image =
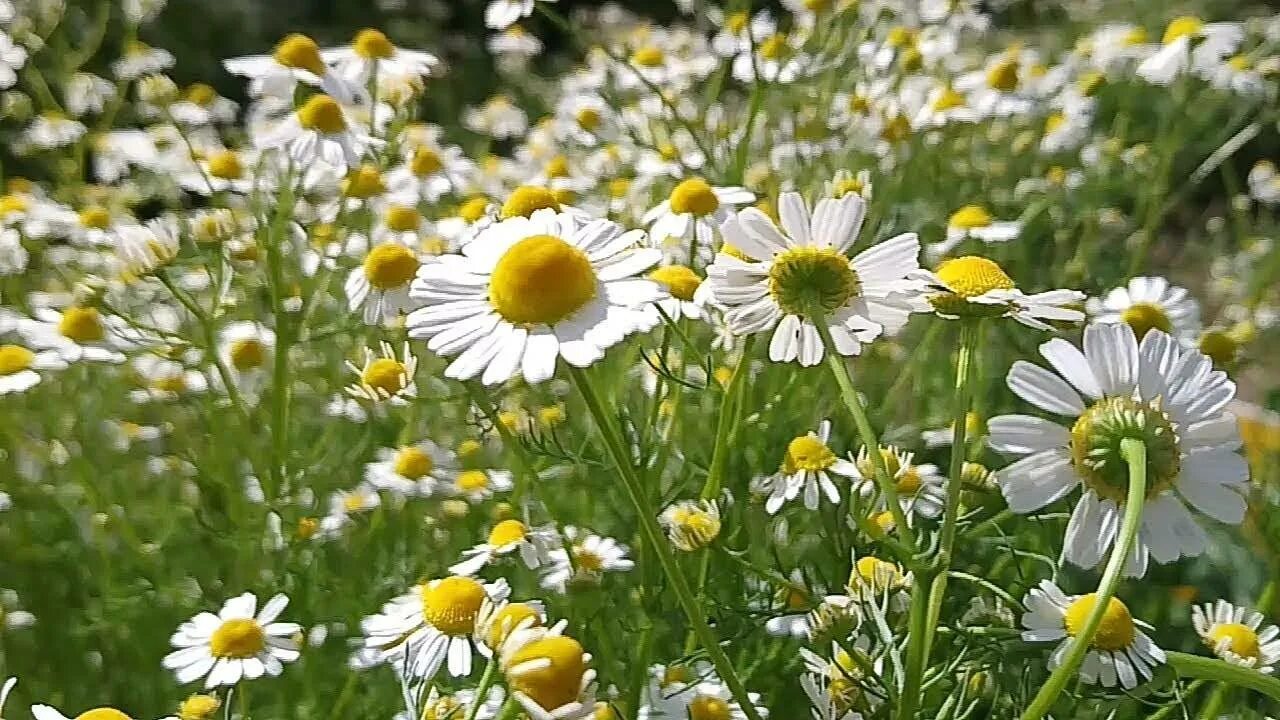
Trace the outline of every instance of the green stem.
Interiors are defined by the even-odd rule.
[[[1138,532],[1146,497],[1147,477],[1147,448],[1139,439],[1125,438],[1120,443],[1120,453],[1127,463],[1129,471],[1129,485],[1122,522],[1113,549],[1094,597],[1094,602],[1082,628],[1074,637],[1060,665],[1055,669],[1022,716],[1022,720],[1038,720],[1045,717],[1070,679],[1074,677],[1088,650],[1120,581],[1123,569]]]
[[[285,296],[284,258],[280,247],[286,242],[295,196],[293,172],[291,167],[286,174],[284,188],[277,202],[277,209],[266,238],[269,283],[273,315],[275,320],[276,346],[273,361],[272,382],[271,435],[273,447],[272,486],[266,494],[269,501],[274,501],[283,487],[288,471],[289,457],[289,416],[291,388],[289,353],[293,338],[292,321],[284,306]]]
[[[1236,665],[1214,658],[1209,658],[1178,652],[1166,651],[1167,663],[1181,676],[1223,683],[1256,691],[1280,703],[1280,678],[1261,673],[1254,669]]]
[[[480,709],[488,695],[488,692],[496,676],[496,672],[498,664],[496,654],[487,662],[484,672],[473,696],[471,707],[466,716],[466,720],[476,720],[478,714]]]
[[[724,391],[719,414],[712,456],[707,477],[700,495],[702,499],[713,500],[719,497],[729,454],[729,439],[737,422],[740,404],[738,401],[739,387],[743,385],[749,373],[750,362],[755,336],[750,336],[745,340],[743,349],[730,381]]]
[[[570,368],[571,376],[598,428],[608,451],[618,470],[624,488],[637,513],[642,537],[660,564],[695,633],[718,673],[749,720],[762,720],[745,688],[707,621],[663,534],[654,510],[650,505],[625,443],[611,416],[590,381],[584,369]]]

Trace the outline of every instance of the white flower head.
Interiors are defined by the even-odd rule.
[[[299,651],[292,637],[302,629],[297,623],[277,622],[278,617],[288,604],[288,598],[282,594],[275,595],[256,612],[257,598],[251,593],[246,593],[225,602],[219,613],[202,612],[180,626],[170,639],[171,644],[177,648],[163,659],[164,667],[174,671],[179,682],[186,683],[205,677],[205,688],[236,685],[242,679],[251,680],[265,675],[276,676],[282,672],[284,664],[298,659]]]

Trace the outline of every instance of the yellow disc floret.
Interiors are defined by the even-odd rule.
[[[31,350],[17,345],[8,344],[0,346],[0,377],[11,375],[30,369],[35,359],[35,355]]]
[[[370,250],[363,264],[363,272],[370,285],[381,290],[386,290],[405,286],[415,276],[420,264],[413,252],[404,246],[394,243],[383,243]]]
[[[84,227],[92,229],[104,230],[111,226],[111,217],[109,212],[105,208],[94,206],[82,210],[79,214],[79,218],[80,222]]]
[[[986,258],[975,256],[966,256],[947,260],[940,264],[936,272],[938,277],[952,293],[966,299],[979,296],[996,289],[1013,289],[1016,285],[997,263]]]
[[[193,694],[179,704],[178,713],[179,720],[206,720],[214,715],[221,706],[221,702],[216,696],[204,694]]]
[[[488,539],[488,544],[498,548],[523,540],[528,530],[520,520],[508,519],[497,524],[490,532]]]
[[[485,588],[475,579],[462,576],[454,576],[429,583],[421,588],[423,617],[434,627],[445,634],[454,636],[467,635],[473,631],[477,615],[486,596]]]
[[[237,370],[243,372],[259,368],[265,364],[268,352],[266,346],[262,341],[255,338],[243,338],[231,342],[228,353],[232,366]]]
[[[1090,643],[1092,648],[1107,651],[1120,651],[1132,645],[1136,635],[1136,629],[1131,615],[1126,605],[1117,598],[1112,597],[1109,601],[1095,635]],[[1067,608],[1064,614],[1064,625],[1068,635],[1075,637],[1083,628],[1088,617],[1097,603],[1097,595],[1092,593],[1074,600]]]
[[[358,32],[352,42],[352,48],[356,54],[363,58],[371,60],[378,59],[387,59],[395,56],[395,46],[384,33],[378,30],[365,28]]]
[[[560,204],[553,192],[547,188],[536,186],[520,186],[514,190],[503,205],[500,211],[500,217],[505,220],[514,217],[530,217],[536,210],[545,209],[560,210]]]
[[[418,230],[422,220],[422,215],[416,208],[392,203],[386,210],[384,216],[384,221],[388,229],[397,232],[410,232]]]
[[[126,714],[114,708],[106,707],[101,707],[86,711],[77,716],[74,720],[131,720]]]
[[[234,180],[242,178],[244,174],[244,168],[237,153],[230,150],[223,150],[215,152],[208,157],[207,164],[209,174],[213,177],[226,180]]]
[[[719,207],[720,203],[712,188],[704,179],[695,177],[684,180],[673,189],[669,201],[671,210],[676,213],[686,213],[698,216],[706,216],[716,211]]]
[[[313,39],[303,34],[294,33],[286,36],[276,47],[273,53],[273,57],[277,63],[286,67],[306,70],[318,76],[326,74],[326,67],[321,56],[319,48]]]
[[[692,269],[682,265],[670,265],[657,268],[649,274],[649,278],[662,285],[674,297],[683,301],[691,301],[702,280]]]
[[[399,449],[394,457],[393,464],[393,471],[400,476],[412,480],[417,480],[429,474],[434,468],[434,463],[430,455],[416,446],[406,446]]]
[[[1165,311],[1158,305],[1148,302],[1136,302],[1121,312],[1121,319],[1132,328],[1137,338],[1141,339],[1148,332],[1153,329],[1159,330],[1167,333],[1172,330],[1172,323]]]
[[[1019,82],[1019,65],[1017,60],[1012,58],[1006,58],[994,64],[987,70],[986,77],[987,85],[993,89],[1003,92],[1011,92],[1017,89]]]
[[[731,720],[732,716],[729,704],[724,700],[718,697],[700,694],[689,703],[688,710],[690,720]]]
[[[1223,623],[1212,626],[1204,643],[1215,650],[1222,644],[1227,650],[1244,659],[1256,661],[1260,656],[1260,645],[1259,638],[1255,631],[1247,625],[1236,623]]]
[[[665,61],[665,55],[662,49],[656,46],[649,45],[638,49],[631,55],[631,62],[638,66],[652,68],[661,67]]]
[[[72,306],[64,310],[58,325],[58,330],[60,334],[76,342],[81,343],[101,341],[105,336],[105,330],[98,310],[91,307]]]
[[[482,470],[473,469],[460,472],[455,479],[458,488],[467,493],[472,493],[485,490],[489,485],[488,475]]]
[[[986,227],[992,225],[992,218],[989,212],[983,207],[979,205],[966,205],[953,213],[948,220],[948,227],[967,230]]]
[[[542,625],[541,617],[537,609],[527,603],[509,603],[496,612],[490,620],[485,638],[486,645],[491,648],[498,648],[506,639],[512,631],[522,626],[527,627],[537,627]]]
[[[842,307],[860,291],[860,282],[847,257],[834,248],[797,246],[775,256],[768,277],[768,290],[777,304],[785,313],[806,316],[814,312],[831,312]]]
[[[304,103],[296,112],[299,123],[304,129],[316,131],[325,134],[335,134],[343,132],[347,126],[346,120],[339,104],[333,98],[323,94],[316,94],[307,99]]]
[[[407,383],[406,368],[402,363],[390,358],[378,358],[369,363],[361,373],[361,383],[366,386],[383,391],[390,395],[395,395],[405,388]]]
[[[508,672],[517,671],[509,680],[512,690],[521,692],[543,708],[552,709],[559,708],[576,700],[579,694],[583,675],[586,671],[586,658],[582,646],[575,640],[565,636],[549,635],[528,643],[511,655],[507,662]]]
[[[836,461],[836,455],[816,436],[811,434],[795,438],[788,445],[782,465],[782,472],[789,475],[793,474],[799,471],[820,471],[831,467]]]
[[[505,319],[515,324],[553,324],[562,320],[580,309],[596,296],[597,279],[593,268],[585,253],[560,238],[550,235],[536,235],[524,239],[511,246],[498,261],[490,279],[489,299],[496,311]]]
[[[235,618],[224,622],[215,630],[210,639],[210,654],[216,658],[242,659],[255,657],[263,651],[266,643],[264,630],[258,622],[251,618]]]
[[[1184,37],[1194,37],[1202,32],[1205,23],[1199,18],[1192,16],[1181,16],[1172,20],[1167,26],[1162,39],[1163,44],[1168,44]]]

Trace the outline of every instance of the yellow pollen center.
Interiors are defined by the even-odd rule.
[[[530,217],[536,210],[545,209],[560,210],[560,204],[553,193],[545,187],[531,186],[520,186],[513,191],[501,208],[500,217],[504,219],[515,217]]]
[[[886,44],[890,47],[898,48],[909,47],[913,47],[916,42],[917,30],[903,26],[895,26],[891,28],[886,36]]]
[[[333,98],[323,94],[318,94],[310,97],[296,112],[299,123],[304,129],[316,131],[325,134],[335,134],[343,132],[347,126],[341,107]]]
[[[542,625],[541,618],[537,610],[533,607],[525,603],[511,603],[506,605],[492,617],[485,640],[489,648],[498,648],[507,638],[511,632],[523,624],[527,627],[537,627]]]
[[[453,696],[444,696],[439,698],[433,703],[424,708],[421,720],[453,720],[464,716],[462,703]]]
[[[1169,23],[1162,38],[1163,44],[1168,44],[1184,37],[1192,37],[1198,35],[1203,29],[1204,24],[1202,20],[1193,16],[1182,16],[1176,18]]]
[[[361,383],[367,386],[384,391],[390,395],[394,395],[404,389],[408,381],[405,365],[395,360],[388,358],[378,358],[369,363],[367,367],[361,372]]]
[[[731,711],[727,702],[720,698],[707,695],[698,695],[689,703],[688,710],[690,720],[731,720]]]
[[[106,707],[101,707],[86,711],[77,716],[75,720],[130,720],[129,716],[122,712],[114,708]]]
[[[833,0],[803,0],[804,7],[811,12],[817,13],[825,10],[831,7]]]
[[[936,274],[952,293],[964,299],[980,296],[994,289],[1013,289],[1016,285],[997,263],[986,258],[975,256],[966,256],[947,260],[939,265]]]
[[[484,588],[479,582],[471,578],[460,576],[454,576],[426,584],[421,591],[424,618],[434,627],[445,634],[455,636],[466,635],[473,631],[476,617],[486,596]]]
[[[352,43],[352,47],[355,53],[363,58],[372,60],[377,59],[387,59],[393,57],[395,53],[395,47],[383,32],[373,29],[363,29],[357,33]]]
[[[720,203],[712,188],[704,179],[695,177],[683,181],[674,188],[669,199],[671,210],[676,213],[688,213],[697,216],[706,216],[716,211],[719,207]]]
[[[860,195],[864,189],[865,183],[861,180],[855,177],[845,177],[836,182],[833,188],[833,196],[838,199],[850,194],[855,194]]]
[[[477,196],[469,199],[461,204],[457,210],[458,216],[462,218],[469,223],[474,223],[484,216],[486,210],[489,204],[488,199],[482,196]]]
[[[82,210],[79,214],[79,221],[87,228],[105,230],[111,225],[111,218],[110,214],[106,209],[99,207],[92,207]]]
[[[759,47],[759,51],[762,57],[769,60],[778,60],[783,58],[788,53],[789,49],[786,36],[780,33],[776,33],[762,42]]]
[[[1053,113],[1046,118],[1045,123],[1045,133],[1048,134],[1054,132],[1064,125],[1066,118],[1064,114],[1060,113]]]
[[[467,470],[458,474],[455,481],[459,489],[465,492],[475,492],[485,490],[488,486],[488,476],[483,470]]]
[[[505,319],[516,324],[553,324],[562,320],[580,309],[596,296],[597,280],[593,267],[584,252],[553,235],[535,235],[515,243],[500,258],[490,278],[489,299],[496,311]]]
[[[105,331],[98,310],[94,308],[78,307],[70,307],[64,311],[58,325],[58,330],[61,335],[79,343],[101,341],[105,336]]]
[[[544,171],[548,178],[565,178],[570,176],[568,159],[562,155],[557,155],[550,160],[546,165]]]
[[[965,97],[949,86],[944,88],[940,95],[934,101],[932,106],[933,112],[944,112],[948,110],[964,107],[966,103]]]
[[[802,470],[807,471],[817,471],[824,470],[832,466],[836,461],[836,456],[819,438],[813,435],[805,435],[792,440],[788,445],[782,465],[782,471],[786,474],[790,475]]]
[[[1106,651],[1119,651],[1129,647],[1133,642],[1137,632],[1130,612],[1125,604],[1117,598],[1112,597],[1104,612],[1096,634],[1091,643],[1091,647]],[[1068,635],[1075,637],[1083,628],[1087,618],[1097,603],[1097,595],[1090,593],[1072,602],[1067,608],[1064,614],[1064,624]]]
[[[1019,83],[1019,65],[1016,59],[1006,59],[998,62],[987,71],[986,81],[990,88],[1003,92],[1011,92],[1017,88]]]
[[[1198,349],[1219,365],[1229,363],[1234,360],[1239,349],[1240,344],[1235,336],[1230,332],[1219,330],[1210,330],[1203,333],[1198,342]]]
[[[207,161],[208,171],[211,176],[221,179],[230,180],[240,179],[244,174],[244,169],[237,153],[228,149],[211,154]]]
[[[244,338],[232,342],[229,347],[228,354],[234,368],[242,372],[262,367],[266,363],[267,353],[266,345],[260,340],[253,338]]]
[[[1148,35],[1146,29],[1142,27],[1134,27],[1127,32],[1122,40],[1122,44],[1129,46],[1134,46],[1143,44],[1147,42]]]
[[[521,541],[525,538],[527,530],[524,524],[518,520],[509,519],[496,524],[488,536],[488,544],[498,548]]]
[[[204,83],[194,83],[186,88],[185,97],[186,100],[201,107],[209,107],[217,98],[217,93],[215,89],[209,85]]]
[[[10,194],[0,197],[0,215],[7,215],[11,213],[15,213],[26,212],[29,208],[29,201],[23,196]]]
[[[858,586],[865,585],[877,590],[893,587],[900,585],[904,579],[898,568],[893,564],[871,556],[864,556],[856,562],[850,585]]]
[[[422,216],[416,208],[400,205],[390,205],[385,212],[384,221],[388,229],[397,232],[412,232],[418,229],[422,220]]]
[[[415,446],[404,446],[396,454],[393,461],[393,471],[400,476],[412,480],[417,480],[425,476],[433,470],[434,463],[430,455]]]
[[[238,618],[225,621],[215,630],[210,639],[210,654],[217,658],[226,658],[241,659],[254,657],[260,654],[265,647],[265,633],[260,624],[252,618]]]
[[[366,278],[373,287],[383,290],[403,287],[414,277],[420,265],[418,260],[410,249],[395,243],[384,243],[373,248],[368,254],[363,264],[363,271]]]
[[[213,715],[221,707],[221,701],[214,695],[194,694],[179,704],[178,713],[179,720],[205,720]]]
[[[987,227],[992,224],[992,217],[986,209],[978,205],[966,205],[953,213],[948,220],[948,226],[967,230]]]
[[[9,376],[30,369],[35,359],[35,354],[26,348],[18,345],[7,344],[0,346],[0,376]]]
[[[531,661],[542,661],[531,669],[524,668],[518,675],[508,678],[512,690],[521,692],[543,708],[556,709],[575,701],[580,693],[582,677],[586,671],[586,659],[582,646],[574,639],[564,636],[549,635],[528,643],[510,656],[507,666],[512,669]]]
[[[778,305],[785,313],[806,316],[814,312],[830,312],[842,307],[859,292],[860,282],[847,257],[834,248],[824,248],[798,245],[774,257],[768,276],[768,290]]]
[[[1228,649],[1233,653],[1243,658],[1254,660],[1258,660],[1260,656],[1260,645],[1258,636],[1254,630],[1245,625],[1236,623],[1215,624],[1210,630],[1205,643],[1215,648],[1224,641]]]
[[[273,53],[273,57],[277,63],[286,67],[306,70],[318,76],[326,74],[326,67],[321,57],[318,45],[309,36],[295,33],[286,36],[276,47]]]
[[[702,280],[692,269],[682,265],[671,265],[658,268],[649,274],[649,278],[665,287],[672,296],[683,301],[691,301]]]
[[[656,46],[649,45],[638,49],[631,55],[631,61],[635,64],[644,67],[654,68],[663,66],[665,59],[665,55],[662,49]]]
[[[1170,332],[1172,328],[1171,320],[1162,308],[1152,303],[1146,302],[1135,302],[1121,313],[1121,319],[1131,327],[1139,341],[1149,330],[1156,329],[1165,332]]]
[[[343,192],[351,198],[366,199],[379,195],[386,191],[378,166],[366,164],[349,172],[344,180],[343,187]]]
[[[575,118],[578,125],[584,130],[588,132],[594,132],[600,125],[602,121],[602,117],[599,111],[590,107],[585,107],[577,111]]]
[[[436,173],[443,169],[443,163],[438,153],[431,148],[420,146],[414,151],[414,155],[410,163],[411,172],[418,177],[426,177]]]

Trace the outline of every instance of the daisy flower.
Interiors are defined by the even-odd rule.
[[[988,244],[1008,242],[1016,238],[1021,231],[1022,223],[1015,221],[996,221],[983,206],[970,204],[963,207],[952,213],[947,222],[945,240],[927,246],[927,253],[930,258],[935,260],[944,256],[966,239],[973,238]]]
[[[649,229],[649,237],[656,247],[662,247],[669,261],[686,264],[708,261],[715,247],[715,231],[729,218],[736,207],[754,202],[757,196],[741,187],[712,186],[700,177],[691,177],[677,184],[668,198],[645,213],[641,220]]]
[[[473,633],[484,602],[501,603],[510,593],[505,579],[488,584],[463,576],[451,576],[429,581],[386,603],[380,613],[364,618],[360,624],[365,635],[363,645],[380,661],[389,663],[405,676],[431,679],[441,667],[446,667],[451,677],[466,677],[472,668]]]
[[[1225,408],[1235,394],[1235,385],[1198,350],[1181,348],[1172,337],[1158,330],[1149,331],[1139,344],[1130,326],[1093,324],[1085,329],[1083,352],[1065,340],[1054,339],[1040,345],[1040,352],[1057,374],[1020,359],[1011,367],[1006,380],[1012,392],[1047,413],[1074,419],[1070,428],[1030,415],[1005,415],[989,420],[989,445],[998,452],[1027,456],[996,473],[998,483],[1011,510],[1023,514],[1034,512],[1079,488],[1084,489],[1066,528],[1063,559],[1085,569],[1097,566],[1115,540],[1129,487],[1129,470],[1119,450],[1123,438],[1141,439],[1147,449],[1147,497],[1139,532],[1125,568],[1127,576],[1143,577],[1150,557],[1160,564],[1202,554],[1208,540],[1187,505],[1223,523],[1239,524],[1245,515],[1249,466],[1236,452],[1241,442],[1236,420]]]
[[[495,492],[508,492],[514,487],[513,476],[509,471],[493,469],[468,469],[457,473],[453,480],[452,487],[445,489],[452,494],[465,497],[470,503],[477,503],[492,497]]]
[[[902,509],[906,514],[914,513],[926,518],[935,518],[940,514],[947,494],[947,480],[933,464],[913,464],[914,454],[891,445],[879,447],[889,475],[894,480]],[[867,447],[860,448],[855,464],[854,488],[866,498],[877,493],[878,487],[874,479],[875,473]],[[883,510],[885,506],[883,499],[877,504],[877,509]]]
[[[592,656],[584,651],[580,643],[555,629],[534,627],[514,632],[504,643],[499,658],[499,663],[514,697],[532,720],[577,720],[596,716],[595,671],[587,666]]]
[[[658,284],[636,276],[659,261],[659,251],[635,247],[643,238],[643,231],[628,231],[608,220],[582,220],[578,215],[543,208],[526,217],[510,217],[484,229],[456,255],[444,255],[421,268],[411,288],[410,297],[426,306],[411,313],[406,324],[412,338],[430,337],[427,348],[442,355],[459,355],[444,372],[447,377],[463,380],[479,376],[487,386],[503,382],[518,374],[528,383],[544,382],[553,375],[558,356],[574,367],[586,367],[604,357],[604,351],[633,332],[651,326],[640,306],[663,297]]]
[[[699,319],[703,316],[703,306],[708,298],[708,290],[699,291],[703,285],[703,278],[690,268],[683,265],[662,265],[648,274],[649,279],[657,283],[667,292],[668,296],[645,308],[654,315],[654,323],[660,322],[659,309],[674,322],[684,317]]]
[[[832,504],[840,503],[840,493],[832,479],[832,475],[848,479],[858,477],[858,470],[854,463],[836,456],[828,447],[831,425],[830,420],[822,420],[816,433],[812,431],[789,442],[779,469],[775,474],[757,481],[756,490],[761,494],[766,494],[765,510],[770,514],[776,514],[786,502],[794,500],[803,490],[803,503],[807,510],[817,510],[820,493]]]
[[[485,542],[463,551],[461,561],[449,568],[450,572],[459,575],[474,575],[484,567],[504,556],[517,552],[527,568],[536,569],[549,559],[549,552],[560,544],[558,534],[553,527],[533,528],[516,519],[506,519],[493,526]]]
[[[249,94],[254,97],[268,96],[292,102],[297,81],[318,87],[327,95],[347,104],[367,99],[363,86],[332,71],[325,62],[320,49],[313,39],[303,34],[293,33],[283,38],[275,47],[271,55],[251,55],[223,60],[223,66],[230,74],[250,78]]]
[[[800,570],[795,568],[789,576],[790,584],[782,586],[775,594],[775,600],[781,607],[776,609],[770,608],[774,613],[779,611],[783,614],[771,616],[765,623],[766,632],[774,636],[804,638],[808,637],[811,628],[810,617],[810,592],[807,588],[805,580]]]
[[[532,14],[536,0],[490,0],[485,12],[485,23],[488,28],[498,30],[505,29],[521,19]],[[540,0],[549,3],[557,0]]]
[[[361,158],[369,148],[381,144],[379,140],[374,139],[352,124],[342,107],[334,98],[324,94],[317,94],[311,96],[294,112],[274,126],[257,136],[255,145],[260,149],[284,148],[297,163],[304,167],[318,160],[340,170],[359,165]]]
[[[350,272],[344,285],[349,310],[354,312],[362,308],[362,318],[366,324],[391,324],[412,306],[409,293],[410,285],[422,264],[413,250],[397,242],[385,242],[371,247],[361,265]],[[392,206],[389,212],[388,226],[396,231],[410,223],[422,223],[421,217],[415,209]],[[389,225],[402,222],[406,224]]]
[[[415,380],[417,360],[406,341],[399,357],[390,344],[384,341],[380,343],[380,354],[375,354],[373,350],[364,347],[364,363],[360,367],[347,360],[346,367],[357,376],[358,381],[348,386],[346,392],[353,397],[376,403],[390,401],[394,404],[405,404],[408,398],[415,397],[417,392]]]
[[[914,581],[913,573],[905,572],[900,565],[869,555],[854,558],[847,588],[851,596],[866,602],[874,602],[884,597],[888,598],[894,610],[902,610],[906,608],[909,599],[908,592]]]
[[[549,551],[542,575],[541,584],[543,588],[564,593],[568,584],[598,584],[605,572],[628,572],[634,567],[634,562],[627,557],[628,549],[613,538],[590,534],[580,538],[581,532],[570,525],[564,529],[568,547],[555,548]]]
[[[893,334],[905,324],[911,312],[925,308],[915,297],[926,285],[917,277],[919,242],[915,233],[905,233],[878,244],[849,259],[845,254],[857,239],[865,215],[865,200],[852,192],[839,199],[822,198],[812,213],[799,193],[785,192],[778,198],[783,232],[757,208],[746,208],[720,226],[726,242],[749,259],[742,259],[722,250],[707,270],[710,298],[725,308],[725,320],[737,335],[773,331],[769,352],[770,360],[812,366],[822,361],[825,351],[821,337],[810,316],[814,311],[825,314],[837,354],[858,355],[862,346],[883,334]]]
[[[1192,607],[1192,620],[1194,628],[1204,643],[1218,657],[1230,663],[1256,669],[1263,674],[1271,674],[1280,660],[1280,628],[1270,624],[1263,627],[1264,618],[1262,614],[1247,608],[1233,605],[1223,600]]]
[[[398,196],[406,196],[430,203],[435,203],[447,193],[461,190],[469,186],[476,171],[475,164],[463,155],[462,150],[456,146],[441,147],[433,144],[419,144],[410,151],[403,164],[389,169],[385,181],[388,188]],[[479,217],[472,217],[472,222]]]
[[[117,709],[110,707],[99,707],[84,711],[73,719],[67,716],[52,706],[40,704],[31,705],[30,711],[32,716],[35,720],[132,720],[128,715]],[[6,683],[6,691],[11,687]]]
[[[690,552],[707,546],[719,535],[721,528],[720,511],[716,500],[684,500],[673,503],[663,510],[658,519],[665,530],[672,545],[681,551]]]
[[[32,348],[53,350],[66,362],[78,362],[82,361],[119,363],[125,361],[125,356],[116,348],[125,343],[119,332],[119,324],[114,316],[105,319],[97,308],[89,306],[70,305],[59,311],[49,307],[35,308],[35,319],[24,319],[18,323],[17,331]]]
[[[505,600],[495,602],[486,599],[482,605],[476,620],[473,635],[479,652],[487,658],[492,657],[494,653],[500,653],[508,640],[521,641],[514,635],[530,628],[541,628],[545,626],[546,619],[545,606],[539,601],[510,602]],[[567,626],[567,621],[561,620],[551,627],[551,631],[558,632]]]
[[[679,665],[668,668],[660,675],[655,674],[647,691],[646,706],[642,708],[639,717],[649,720],[682,720],[686,719],[746,720],[748,716],[716,673],[709,668],[699,668],[697,674]],[[748,697],[760,717],[766,718],[770,715],[768,709],[762,705],[759,693],[749,692]]]
[[[1195,16],[1179,16],[1169,23],[1162,38],[1162,46],[1139,64],[1136,71],[1137,75],[1148,82],[1158,85],[1168,85],[1188,71],[1202,72],[1209,69],[1222,59],[1235,53],[1244,39],[1244,25],[1237,22],[1206,23]]]
[[[218,614],[203,612],[182,624],[169,640],[176,649],[163,659],[163,667],[175,671],[178,682],[187,683],[205,676],[205,687],[234,686],[243,679],[255,679],[264,675],[276,676],[282,672],[283,664],[298,659],[299,651],[292,637],[302,629],[298,624],[275,621],[288,604],[288,598],[282,594],[275,595],[255,614],[258,599],[253,593],[246,593],[225,602]]]
[[[67,367],[67,363],[57,351],[51,350],[34,351],[20,345],[3,343],[0,347],[0,395],[23,392],[41,383],[42,375],[38,370],[60,370]]]
[[[440,64],[439,59],[430,53],[400,48],[393,44],[382,31],[367,28],[359,31],[348,46],[320,51],[320,57],[326,63],[332,65],[335,73],[353,85],[361,87],[367,86],[371,78],[408,75],[419,77],[429,77]]]
[[[1153,630],[1150,625],[1135,619],[1122,601],[1113,597],[1109,602],[1079,670],[1080,681],[1109,688],[1118,685],[1129,691],[1143,681],[1151,679],[1154,668],[1166,661],[1165,653],[1142,630]],[[1097,602],[1096,594],[1067,596],[1051,580],[1042,580],[1039,587],[1031,589],[1022,602],[1028,611],[1022,615],[1023,640],[1027,642],[1059,642],[1048,661],[1048,667],[1051,671],[1060,665],[1073,638],[1082,628]]]
[[[933,273],[938,285],[944,291],[930,295],[928,299],[940,317],[951,319],[962,317],[1010,317],[1027,326],[1050,332],[1053,327],[1042,321],[1081,322],[1085,317],[1083,312],[1067,307],[1080,303],[1084,298],[1084,294],[1076,290],[1059,289],[1028,295],[1018,289],[1013,281],[996,262],[977,256],[966,256],[944,260]]]
[[[397,448],[382,448],[377,451],[377,461],[365,465],[364,480],[371,486],[379,490],[388,490],[401,497],[426,496],[433,494],[440,485],[453,482],[457,471],[457,459],[453,452],[439,446],[429,440],[424,440]]]
[[[218,353],[223,362],[235,372],[241,380],[258,377],[262,374],[274,352],[275,332],[258,322],[250,321],[235,321],[224,326],[219,333]]]
[[[805,666],[805,673],[801,678],[801,686],[811,703],[815,720],[862,720],[863,715],[854,711],[853,707],[876,706],[881,702],[877,694],[865,692],[865,676],[863,668],[846,649],[833,641],[830,660],[805,648],[801,648],[800,653]],[[859,635],[853,645],[853,653],[860,653],[867,664],[879,671],[881,660],[872,660],[867,654],[868,639]]]
[[[1194,342],[1201,329],[1199,304],[1187,289],[1172,285],[1164,277],[1134,277],[1123,287],[1113,288],[1100,298],[1090,298],[1085,306],[1095,323],[1127,323],[1140,340],[1150,330],[1155,329],[1169,334],[1184,342]]]

